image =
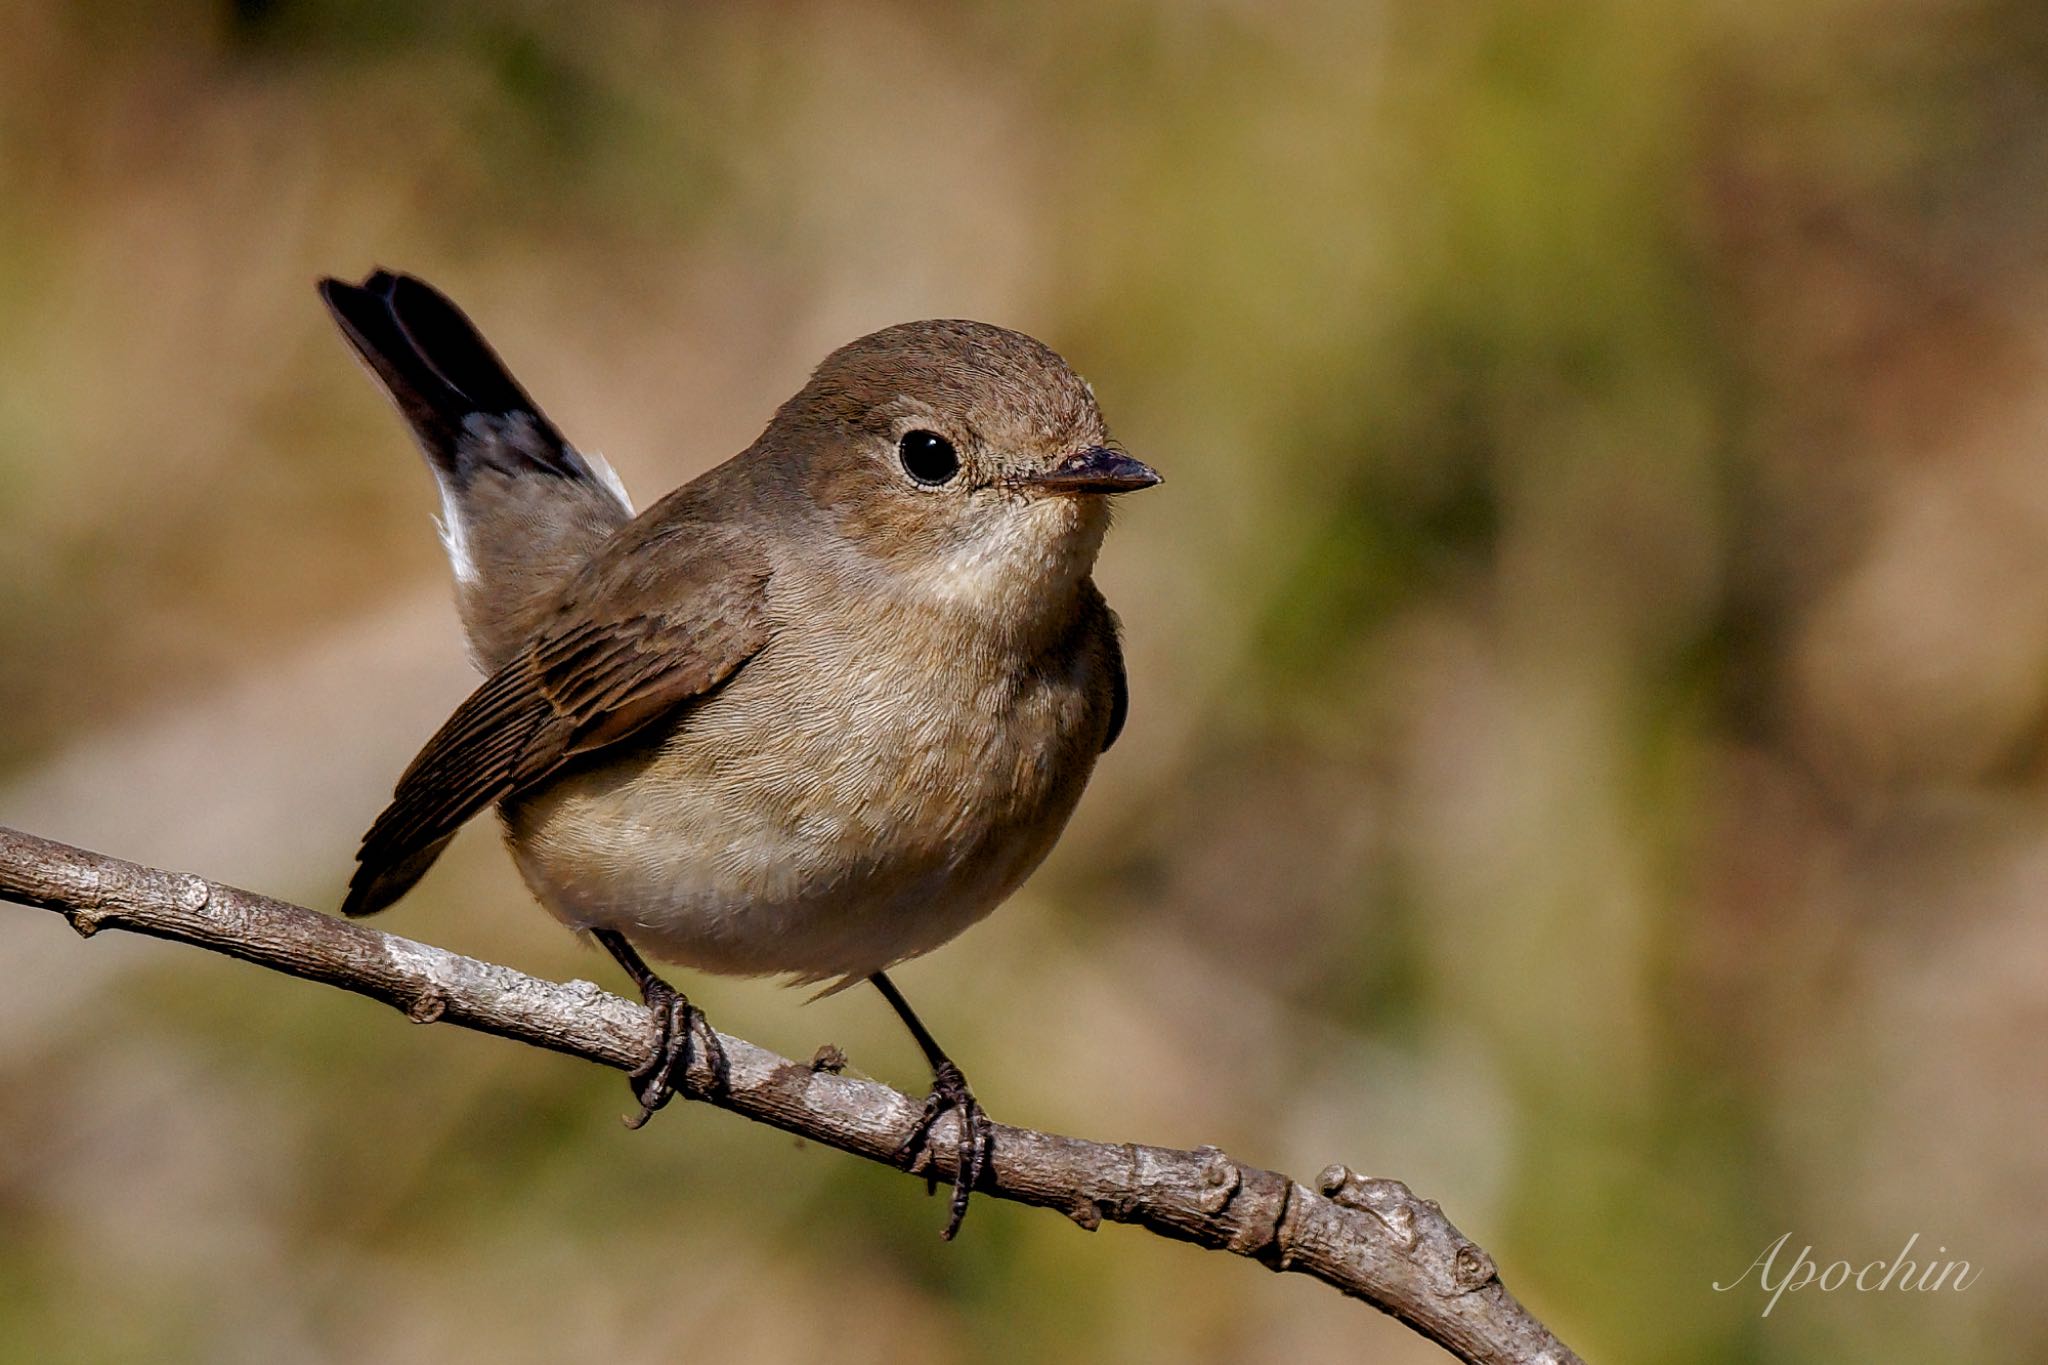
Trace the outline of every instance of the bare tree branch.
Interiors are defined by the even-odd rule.
[[[1190,1151],[1131,1144],[1103,1144],[998,1124],[993,1169],[981,1187],[989,1195],[1059,1210],[1088,1230],[1108,1219],[1256,1260],[1272,1269],[1308,1274],[1397,1318],[1462,1360],[1490,1365],[1518,1362],[1575,1365],[1580,1359],[1519,1304],[1500,1282],[1491,1256],[1456,1230],[1433,1201],[1416,1198],[1399,1180],[1365,1178],[1334,1164],[1320,1174],[1315,1192],[1279,1174],[1238,1163],[1213,1146]],[[112,927],[195,945],[386,1002],[419,1023],[448,1022],[630,1071],[650,1058],[655,1024],[645,1009],[585,981],[550,982],[194,876],[148,868],[0,827],[0,897],[63,914],[82,937]],[[681,1092],[771,1126],[887,1165],[917,1120],[922,1103],[881,1084],[787,1059],[738,1038],[720,1035],[729,1069],[726,1087],[716,1089],[699,1050]],[[956,1146],[949,1112],[931,1143],[936,1178],[951,1180]]]

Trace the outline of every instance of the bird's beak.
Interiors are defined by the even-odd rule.
[[[1139,490],[1162,483],[1162,477],[1145,463],[1108,447],[1097,446],[1084,449],[1068,457],[1048,472],[1026,476],[1018,481],[1025,485],[1063,494],[1114,494]]]

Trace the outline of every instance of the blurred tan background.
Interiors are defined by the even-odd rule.
[[[2048,1350],[2048,221],[2048,9],[1993,0],[955,5],[141,4],[15,0],[0,45],[0,822],[331,908],[357,836],[418,744],[467,689],[428,475],[315,300],[316,275],[410,268],[453,292],[574,441],[607,454],[643,503],[742,446],[830,346],[899,319],[974,315],[1046,338],[1095,383],[1119,437],[1170,481],[1127,507],[1098,575],[1128,625],[1133,715],[1053,861],[1003,913],[899,977],[1001,1119],[1106,1138],[1217,1144],[1305,1179],[1332,1159],[1411,1181],[1499,1256],[1510,1285],[1591,1359],[1622,1362],[2033,1361]],[[188,950],[114,936],[81,945],[55,916],[0,908],[0,1358],[10,1361],[1438,1361],[1404,1329],[1311,1283],[1140,1235],[979,1201],[957,1246],[937,1243],[943,1208],[904,1178],[687,1105],[628,1135],[619,1078]],[[383,926],[537,972],[624,983],[530,904],[484,825]],[[812,1004],[766,983],[693,983],[721,1026],[799,1056],[834,1040],[862,1071],[920,1088],[917,1054],[869,991]],[[1784,1232],[1822,1261],[1888,1259],[1910,1234],[1982,1269],[1965,1293],[1764,1295],[1713,1292]]]

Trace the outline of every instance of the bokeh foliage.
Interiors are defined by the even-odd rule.
[[[1091,377],[1122,440],[1170,480],[1126,509],[1099,576],[1128,625],[1134,716],[1052,864],[999,916],[903,978],[999,1116],[1092,1135],[1224,1146],[1305,1177],[1332,1159],[1410,1180],[1495,1251],[1515,1289],[1591,1358],[1651,1362],[2041,1359],[2048,1119],[2048,494],[2040,300],[2048,294],[2048,19],[2017,0],[1171,4],[1049,6],[21,3],[0,68],[0,820],[327,905],[390,778],[466,685],[418,466],[322,319],[310,281],[384,264],[425,273],[465,302],[565,430],[607,453],[644,501],[740,447],[831,344],[907,316],[979,315],[1042,335]],[[73,943],[60,922],[0,915],[0,1360],[1200,1360],[1439,1358],[1357,1306],[1223,1258],[984,1203],[955,1247],[904,1179],[682,1107],[628,1136],[618,1080],[156,944]],[[392,919],[392,928],[541,971],[613,977],[533,910],[481,828]],[[709,981],[700,996],[725,1026],[802,1056],[830,1037],[865,1070],[915,1085],[916,1057],[874,1000]],[[1711,1291],[1787,1230],[1821,1260],[1888,1258],[1911,1233],[1983,1268],[1964,1294],[1763,1296]]]

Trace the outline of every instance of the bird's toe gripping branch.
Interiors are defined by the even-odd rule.
[[[931,1134],[938,1119],[950,1110],[957,1115],[958,1142],[949,1220],[941,1235],[947,1241],[956,1235],[964,1219],[971,1193],[993,1166],[994,1126],[972,1093],[961,1070],[948,1059],[935,1064],[933,1085],[917,1122],[896,1153],[897,1163],[907,1170],[916,1170],[922,1161],[930,1189],[936,1189],[937,1175],[932,1169]]]

